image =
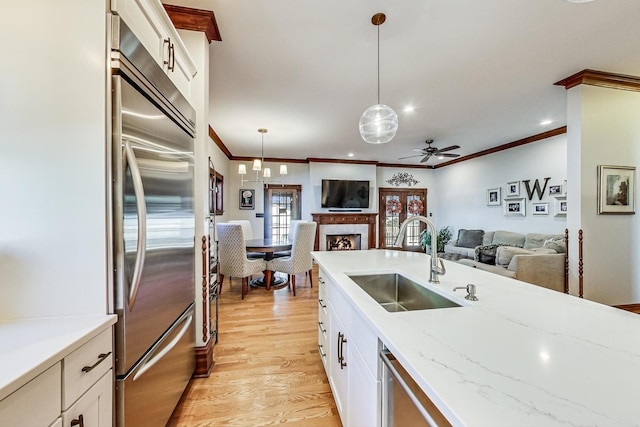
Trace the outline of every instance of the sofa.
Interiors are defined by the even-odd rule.
[[[457,262],[464,265],[563,292],[565,280],[565,245],[563,235],[534,233],[523,234],[507,231],[466,230],[461,228],[456,239],[445,245],[445,254],[456,254],[461,258]]]

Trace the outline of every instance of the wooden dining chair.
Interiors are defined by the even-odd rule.
[[[263,259],[248,259],[247,256],[245,242],[241,225],[232,223],[217,223],[216,229],[218,244],[220,287],[221,292],[223,281],[225,276],[242,278],[242,299],[244,299],[249,287],[249,279],[252,275],[262,273],[266,268],[266,261]]]
[[[296,289],[295,274],[302,273],[308,274],[311,287],[313,287],[312,280],[312,272],[313,262],[311,254],[315,242],[316,222],[300,222],[295,225],[295,235],[292,243],[291,256],[287,257],[275,258],[267,262],[267,269],[275,272],[278,271],[288,274],[289,278],[289,284],[292,289],[294,297],[296,294]]]

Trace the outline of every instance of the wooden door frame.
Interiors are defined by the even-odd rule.
[[[265,238],[271,238],[271,225],[272,221],[271,204],[269,196],[269,190],[287,190],[296,191],[297,195],[297,199],[295,202],[299,218],[291,218],[294,219],[301,219],[301,213],[302,206],[301,202],[302,196],[302,185],[296,185],[286,184],[282,185],[264,184],[263,210],[264,214],[263,225],[263,234]]]
[[[378,190],[379,201],[378,199],[378,248],[386,248],[385,237],[385,222],[386,218],[385,199],[386,195],[391,194],[396,194],[400,195],[400,199],[406,201],[407,194],[420,194],[424,200],[424,216],[427,216],[427,202],[428,188],[405,188],[381,187]],[[400,224],[407,218],[406,203],[403,202],[404,208],[399,216]],[[421,230],[427,227],[425,224],[421,222]]]

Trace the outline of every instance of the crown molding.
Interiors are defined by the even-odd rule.
[[[528,137],[508,143],[504,144],[485,150],[480,151],[473,154],[457,158],[448,162],[444,162],[434,166],[434,169],[436,169],[469,160],[517,147],[538,141],[555,136],[567,133],[567,126],[563,126],[558,128],[544,132]]]
[[[623,90],[636,91],[640,91],[640,78],[635,76],[612,73],[588,69],[586,69],[559,81],[553,84],[566,87],[564,89],[569,89],[578,85],[583,84]]]
[[[214,40],[218,41],[222,41],[220,32],[218,28],[214,13],[210,10],[204,10],[166,4],[162,4],[176,29],[188,30],[204,32],[209,43]]]
[[[264,161],[284,163],[327,163],[346,164],[373,165],[377,167],[386,167],[416,169],[436,169],[476,158],[506,150],[538,141],[555,136],[567,133],[567,127],[563,126],[558,128],[540,133],[532,136],[501,145],[469,155],[435,165],[384,163],[376,161],[335,159],[323,158],[291,159],[279,158],[265,158]],[[213,128],[209,125],[209,136],[230,161],[252,161],[256,157],[242,156],[233,156],[220,138],[215,132]]]

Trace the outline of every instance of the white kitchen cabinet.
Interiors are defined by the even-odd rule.
[[[378,342],[377,337],[367,326],[363,319],[336,286],[321,269],[319,273],[319,323],[326,312],[328,355],[328,362],[325,366],[334,398],[343,424],[347,427],[370,427],[379,425],[378,414],[378,389],[377,366]],[[323,345],[323,336],[319,334],[319,346]],[[322,302],[327,307],[325,312]]]
[[[8,396],[0,402],[0,427],[27,426],[47,426],[53,424],[60,415],[61,401],[61,361],[53,365],[26,384]]]
[[[70,427],[79,426],[112,427],[112,389],[113,379],[112,370],[110,369],[71,406],[67,410],[63,412],[63,427]]]
[[[191,101],[192,90],[191,85],[197,70],[194,62],[159,0],[111,0],[111,10],[120,17],[133,32],[186,98]]]
[[[58,417],[54,423],[49,426],[50,427],[61,427],[63,426],[62,421],[62,417]]]

